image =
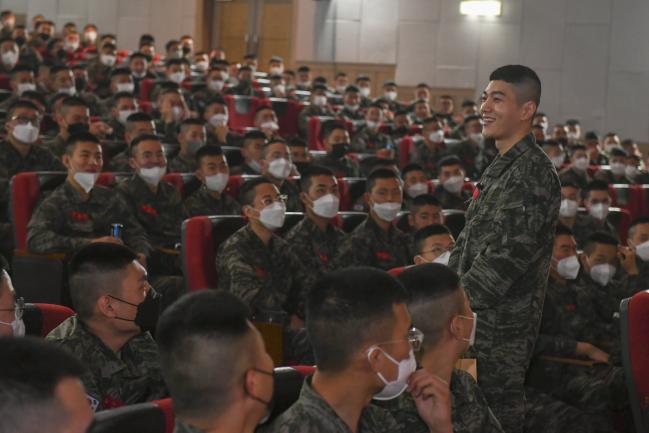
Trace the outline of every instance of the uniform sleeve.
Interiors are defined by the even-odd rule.
[[[571,357],[576,355],[576,351],[577,341],[573,339],[561,336],[545,334],[539,334],[535,344],[533,355],[545,355],[565,357]]]
[[[32,217],[28,225],[27,244],[27,248],[31,251],[42,254],[55,253],[64,253],[71,252],[88,244],[91,240],[87,238],[67,236],[62,233],[63,225],[62,217],[64,217],[59,207],[52,196],[42,202],[37,208]]]
[[[494,233],[489,235],[482,250],[474,259],[470,268],[462,276],[462,281],[469,295],[472,306],[476,309],[488,309],[498,304],[516,280],[520,279],[530,269],[530,265],[540,259],[547,252],[540,240],[548,230],[554,230],[554,222],[548,214],[549,210],[558,208],[553,201],[558,201],[558,197],[552,197],[551,192],[546,190],[533,196],[530,200],[525,200],[524,195],[533,193],[534,186],[519,184],[515,191],[506,192],[507,200],[496,213],[494,220]],[[551,217],[556,219],[557,215]]]
[[[332,270],[355,266],[371,266],[373,263],[370,246],[355,236],[351,235],[343,243],[340,248],[338,253],[332,262],[331,268]]]
[[[257,275],[253,266],[247,261],[245,256],[240,251],[233,247],[228,248],[224,248],[217,257],[217,267],[218,283],[219,289],[223,289],[229,291],[238,296],[250,306],[258,294],[263,290],[264,286],[262,281]]]
[[[288,256],[290,261],[291,272],[294,277],[293,283],[285,307],[287,312],[296,314],[299,318],[305,319],[305,309],[306,297],[315,282],[313,274],[309,274],[304,266],[294,253],[289,252]]]
[[[460,271],[460,266],[461,256],[465,246],[466,241],[465,230],[462,230],[451,253],[449,260],[448,267],[457,273]]]
[[[115,195],[115,202],[113,207],[119,216],[119,220],[124,221],[124,240],[126,244],[136,252],[149,256],[152,250],[152,248],[148,240],[146,233],[135,216],[131,212],[126,203],[120,195]]]

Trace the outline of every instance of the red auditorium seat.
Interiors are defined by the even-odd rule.
[[[388,269],[388,274],[392,276],[392,277],[396,277],[399,275],[406,269],[411,266],[403,266],[401,267],[393,268],[389,270]]]
[[[150,114],[153,112],[153,109],[151,101],[145,100],[139,100],[138,103],[141,111],[145,113]]]
[[[166,415],[161,407],[152,402],[143,403],[120,407],[120,408],[102,411],[97,413],[93,422],[88,430],[88,433],[124,433],[128,432],[147,433],[168,433]]]
[[[165,433],[173,433],[175,426],[175,416],[173,410],[173,403],[171,398],[164,399],[152,401],[152,403],[156,405],[163,411],[165,418]]]
[[[277,115],[279,127],[279,134],[283,137],[297,136],[299,132],[298,129],[298,116],[303,107],[303,105],[294,100],[289,100],[281,98],[270,98],[269,100],[272,108]]]
[[[333,117],[315,116],[310,116],[308,122],[308,129],[307,133],[308,139],[309,150],[325,150],[322,142],[320,136],[320,131],[321,125],[324,121],[333,119]]]
[[[64,321],[75,314],[73,310],[67,307],[61,305],[40,303],[33,304],[27,303],[25,306],[23,318],[26,328],[27,334],[37,336],[43,337],[47,336],[50,332]]]
[[[623,300],[620,307],[621,319],[622,358],[636,432],[649,432],[649,367],[649,315],[649,291],[642,291],[630,298]]]
[[[229,118],[229,127],[234,130],[242,133],[246,128],[254,126],[254,118],[257,107],[260,105],[260,100],[255,97],[236,95],[225,95],[224,99],[228,108]]]
[[[274,405],[268,421],[272,420],[285,411],[298,399],[305,377],[312,375],[315,371],[315,367],[309,366],[294,366],[290,367],[279,367],[274,369],[275,376],[273,398]]]
[[[200,181],[197,179],[194,173],[168,173],[164,175],[163,180],[164,181],[172,185],[176,188],[183,198],[188,196],[199,188],[201,185]]]
[[[10,76],[6,75],[0,75],[0,89],[4,90],[8,90],[11,91],[10,82]]]
[[[151,101],[151,93],[155,85],[155,79],[145,78],[140,81],[139,86],[139,98],[144,101]]]
[[[411,136],[406,136],[401,139],[399,146],[399,157],[400,167],[402,168],[410,162],[410,154],[413,149],[414,144]]]
[[[338,179],[340,194],[340,211],[348,211],[352,210],[355,203],[365,192],[365,186],[366,178],[348,178],[342,177]]]

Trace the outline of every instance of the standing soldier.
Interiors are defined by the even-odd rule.
[[[483,135],[495,140],[499,154],[484,173],[468,209],[466,226],[459,238],[450,261],[450,267],[458,270],[478,321],[475,347],[477,355],[479,384],[493,410],[507,433],[521,432],[524,425],[525,397],[524,380],[539,328],[552,250],[554,233],[560,205],[560,184],[552,163],[537,145],[531,132],[533,117],[540,103],[541,83],[536,73],[526,66],[510,65],[499,68],[491,74],[489,83],[482,95],[481,114],[484,126]]]

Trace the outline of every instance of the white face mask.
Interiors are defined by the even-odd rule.
[[[176,72],[169,74],[169,80],[178,84],[182,83],[183,82],[185,78],[185,73],[182,71],[178,71],[180,72]]]
[[[637,255],[641,260],[646,262],[649,261],[649,241],[640,244],[635,247],[635,250]]]
[[[218,80],[213,80],[208,82],[208,85],[209,89],[215,92],[219,92],[223,89],[224,85],[224,81]]]
[[[107,54],[101,54],[100,57],[100,62],[106,66],[112,67],[116,62],[116,56]]]
[[[578,208],[578,204],[576,201],[567,199],[562,199],[560,207],[560,216],[565,218],[569,218],[573,217],[577,214]]]
[[[370,130],[374,130],[373,131],[378,129],[380,125],[380,122],[379,122],[368,120],[364,123],[366,123],[366,127]]]
[[[322,95],[315,95],[313,99],[313,104],[320,107],[325,106],[327,103],[327,97]]]
[[[284,94],[286,90],[286,89],[285,85],[281,84],[278,84],[273,87],[275,93]]]
[[[361,87],[360,89],[360,93],[362,97],[368,98],[370,96],[370,92],[371,92],[369,87]]]
[[[269,68],[269,74],[272,75],[281,75],[283,72],[283,67],[279,67],[275,66]]]
[[[397,96],[397,92],[395,91],[388,91],[384,93],[384,95],[389,101],[393,101],[396,100]]]
[[[79,172],[74,174],[73,178],[86,193],[89,193],[93,188],[96,181],[99,176],[99,173]]]
[[[261,173],[261,165],[255,160],[251,160],[247,163],[250,168],[257,173]]]
[[[568,131],[567,134],[567,139],[573,141],[579,139],[579,134],[578,136],[577,132],[572,131]]]
[[[147,183],[153,186],[157,186],[162,178],[166,172],[166,167],[160,167],[156,166],[149,168],[140,168],[138,171],[139,176]]]
[[[408,358],[400,361],[396,360],[385,351],[378,347],[372,347],[368,352],[368,361],[374,350],[379,350],[393,363],[398,366],[398,375],[396,379],[392,381],[386,380],[382,373],[378,372],[376,374],[386,386],[378,393],[373,396],[374,399],[379,400],[390,400],[395,398],[402,394],[406,389],[408,385],[407,382],[411,374],[415,372],[417,365],[413,350],[410,350]]]
[[[23,94],[24,92],[29,91],[35,91],[36,89],[36,85],[32,83],[19,83],[17,86],[17,92],[19,96]]]
[[[454,194],[458,194],[462,190],[464,183],[464,176],[452,176],[443,182],[443,186],[449,193]]]
[[[610,164],[610,169],[613,175],[618,176],[622,176],[625,174],[626,166],[624,163],[616,162],[614,162]]]
[[[292,166],[290,161],[284,158],[280,158],[273,160],[269,163],[268,170],[271,175],[277,179],[286,179],[289,175],[291,171]]]
[[[410,186],[406,189],[406,193],[407,193],[409,197],[414,198],[423,194],[429,193],[428,192],[428,185],[425,183],[423,183],[419,182],[421,183],[416,183]]]
[[[26,331],[24,321],[21,319],[15,319],[9,323],[0,321],[0,325],[4,325],[9,326],[12,328],[12,332],[14,337],[24,337]]]
[[[276,122],[272,121],[268,121],[260,124],[260,128],[263,129],[268,129],[273,131],[277,131],[279,129],[279,125]]]
[[[17,62],[19,57],[19,53],[16,51],[8,51],[4,53],[3,53],[1,57],[2,61],[4,65],[12,66],[13,67]]]
[[[477,326],[477,313],[473,311],[473,316],[471,317],[460,315],[457,316],[461,318],[468,320],[472,320],[472,329],[469,338],[460,338],[464,341],[468,342],[470,347],[474,345]]]
[[[343,94],[347,86],[345,85],[337,85],[336,87],[336,91],[341,94]]]
[[[38,138],[39,132],[39,128],[29,123],[25,124],[19,124],[14,127],[12,134],[18,141],[29,144],[34,143]]]
[[[560,169],[563,164],[565,160],[565,154],[561,154],[561,155],[554,157],[551,158],[551,160],[556,169]]]
[[[574,168],[582,172],[587,170],[589,163],[588,159],[584,157],[575,160],[573,164]]]
[[[219,173],[214,175],[205,177],[205,185],[208,190],[220,193],[225,189],[228,183],[229,179],[229,175],[224,173]]]
[[[200,72],[206,72],[209,67],[209,63],[205,61],[200,61],[195,64],[196,70]]]
[[[68,95],[73,96],[76,94],[76,88],[73,86],[69,87],[63,87],[58,90],[58,93],[63,93]]]
[[[630,165],[625,167],[625,173],[626,177],[632,180],[633,179],[638,175],[639,171],[637,167]]]
[[[597,203],[599,204],[592,205],[590,208],[589,212],[591,216],[598,220],[602,221],[606,219],[609,212],[609,205],[602,203]]]
[[[359,105],[358,104],[352,105],[345,104],[344,107],[346,109],[351,112],[355,113],[359,109]]]
[[[124,92],[133,93],[134,89],[134,83],[132,82],[126,82],[124,83],[117,83],[116,86],[118,92]]]
[[[221,127],[227,125],[228,121],[228,115],[226,114],[214,114],[214,115],[210,117],[209,122],[213,127]]]
[[[597,283],[602,286],[606,286],[612,279],[616,271],[616,267],[612,265],[608,264],[600,264],[591,267],[590,274],[591,278]]]
[[[118,120],[121,124],[125,126],[127,122],[128,117],[132,114],[138,112],[135,110],[119,110],[118,115]]]
[[[269,230],[275,230],[280,228],[283,226],[285,218],[286,208],[285,204],[280,202],[274,202],[274,203],[262,209],[259,216],[259,220],[263,226]]]
[[[184,108],[179,106],[173,106],[172,109],[172,115],[175,121],[177,122],[183,119],[184,115]]]
[[[580,268],[580,264],[577,256],[571,256],[566,258],[559,260],[556,267],[557,273],[563,278],[569,280],[573,280],[577,278]]]
[[[387,222],[391,222],[395,220],[401,208],[401,203],[389,202],[384,203],[373,203],[372,209],[380,219]]]
[[[436,263],[448,266],[448,264],[450,259],[450,255],[451,255],[450,251],[445,251],[445,252],[432,261],[434,262],[432,263]]]
[[[482,133],[473,133],[468,137],[474,142],[480,144],[483,142],[483,137]]]
[[[436,131],[432,131],[429,135],[428,137],[430,141],[434,143],[438,143],[443,142],[444,138],[444,134],[442,130],[438,130]]]
[[[339,208],[339,198],[332,194],[328,194],[313,201],[313,210],[315,214],[323,218],[332,218],[336,216],[338,212]]]
[[[134,77],[139,79],[143,78],[147,75],[147,71],[145,70],[144,70],[140,72],[132,71],[131,72],[131,73]]]
[[[621,149],[621,147],[619,145],[615,144],[607,144],[605,147],[607,153],[611,153],[614,149]]]

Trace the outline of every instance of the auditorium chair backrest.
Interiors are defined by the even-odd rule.
[[[400,168],[405,167],[410,161],[410,153],[412,152],[414,144],[413,140],[411,136],[404,136],[399,143],[399,156]]]
[[[464,228],[466,222],[465,215],[465,211],[461,210],[450,209],[442,210],[444,217],[444,224],[449,230],[455,239],[457,239]]]
[[[289,408],[298,398],[304,381],[307,376],[311,375],[315,372],[315,368],[310,366],[295,366],[293,367],[279,367],[274,369],[275,378],[274,379],[274,391],[273,396],[274,406],[270,416],[269,421],[275,418]]]
[[[256,97],[252,96],[230,95],[225,95],[224,99],[228,108],[228,124],[230,128],[236,131],[244,131],[246,128],[254,126],[254,119],[257,108],[260,104],[260,100]]]
[[[103,411],[96,413],[94,420],[87,433],[167,433],[167,425],[164,411],[157,405],[151,402],[146,402]]]
[[[64,321],[76,314],[73,310],[65,306],[55,304],[35,303],[26,303],[24,311],[23,318],[26,328],[26,333],[29,335],[44,337]]]
[[[345,232],[350,233],[360,224],[367,218],[367,213],[361,212],[347,211],[345,212],[339,212],[336,218],[334,219],[333,224]]]
[[[621,244],[626,246],[627,237],[629,228],[632,221],[631,213],[627,210],[616,207],[610,207],[608,216],[607,220],[612,223],[616,230]],[[584,208],[579,208],[579,213],[584,214],[588,211]]]
[[[270,105],[276,114],[278,119],[279,129],[279,135],[286,137],[297,136],[299,132],[298,129],[298,116],[303,107],[303,105],[294,100],[282,98],[269,98]]]
[[[649,291],[641,291],[630,298],[622,300],[620,308],[621,318],[622,358],[636,432],[649,432],[649,368],[649,346],[647,338],[649,334]]]
[[[171,398],[167,398],[165,399],[152,401],[152,403],[159,407],[163,411],[165,418],[165,433],[173,433],[175,426],[175,415],[173,409],[173,403]]]
[[[151,93],[155,85],[155,79],[146,78],[139,81],[139,98],[144,101],[151,101]]]
[[[349,211],[353,210],[354,204],[363,196],[365,192],[366,178],[342,177],[343,178],[338,178],[340,191],[341,191],[340,206],[341,211]]]
[[[201,186],[201,182],[197,179],[194,173],[168,173],[164,175],[163,180],[168,183],[175,187],[184,199],[189,196]]]
[[[320,136],[321,127],[322,123],[328,120],[333,120],[333,117],[321,116],[311,116],[308,120],[308,129],[307,133],[309,149],[312,150],[325,150],[325,149]]]

